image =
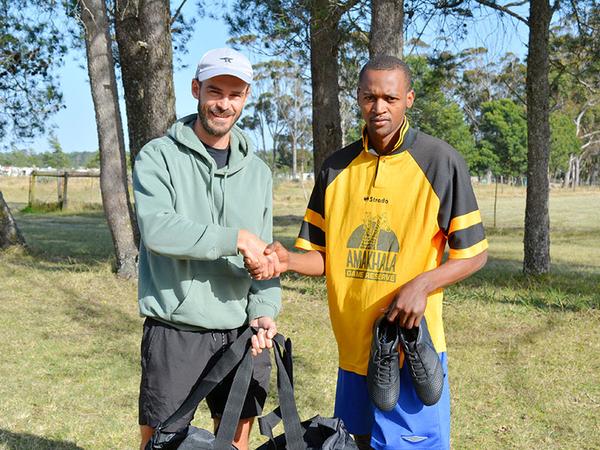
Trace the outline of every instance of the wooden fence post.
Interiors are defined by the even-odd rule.
[[[29,190],[29,205],[28,203],[29,208],[32,208],[34,203],[35,195],[36,175],[36,171],[32,171],[30,175]]]
[[[64,171],[62,175],[61,173],[57,171],[57,178],[56,176],[57,182],[57,195],[58,205],[61,210],[63,209],[63,189],[64,191],[63,185],[63,181]]]
[[[61,209],[67,209],[68,207],[68,197],[67,193],[68,189],[68,182],[69,174],[65,170],[64,175],[63,187],[62,200]]]

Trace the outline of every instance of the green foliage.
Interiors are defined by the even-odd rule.
[[[97,151],[93,153],[93,156],[89,157],[89,153],[84,153],[88,155],[87,161],[79,165],[84,166],[89,169],[99,169],[100,167],[100,153],[101,152]],[[129,161],[129,157],[125,160]]]
[[[594,2],[584,0],[570,3],[559,23],[552,30],[550,45],[552,102],[561,114],[568,116],[574,127],[579,140],[580,149],[571,153],[577,154],[580,162],[577,168],[581,170],[581,177],[595,177],[599,170],[600,150],[600,78],[598,74],[600,70],[600,6]],[[565,156],[559,146],[565,148],[574,145],[574,140],[565,136],[561,145],[553,142],[559,139],[553,132],[550,162],[552,172],[564,171]],[[567,131],[567,118],[562,119],[565,125],[561,126],[556,118],[551,118],[551,127],[565,130],[564,134],[571,135],[571,131]]]
[[[277,152],[277,159],[276,164],[277,168],[283,169],[287,171],[291,170],[293,163],[293,157],[290,142],[290,136],[283,136],[280,142],[279,148]],[[297,164],[298,172],[304,171],[305,172],[313,172],[313,158],[312,149],[303,147],[297,149]]]
[[[64,153],[58,143],[58,148],[55,147],[53,151],[47,152],[37,153],[30,149],[14,149],[8,152],[0,152],[0,165],[4,166],[25,167],[52,167],[57,169],[62,168],[76,168],[80,167],[93,168],[99,168],[99,152],[84,152]],[[50,140],[54,139],[51,136]]]
[[[52,152],[44,154],[44,165],[50,167],[57,169],[62,169],[66,168],[71,167],[71,162],[69,158],[63,151],[60,143],[58,139],[55,135],[51,135],[48,141],[51,148],[52,148]]]
[[[564,173],[568,168],[568,163],[570,155],[578,155],[581,151],[581,143],[577,136],[576,126],[572,119],[567,114],[557,111],[550,115],[551,140],[549,169],[551,174]]]
[[[291,61],[268,60],[255,65],[255,81],[253,85],[253,100],[245,108],[245,114],[240,123],[241,127],[254,133],[263,159],[273,168],[284,166],[293,168],[292,148],[295,148],[297,152],[310,147],[311,139],[309,103],[305,81],[301,76],[301,69],[299,65]],[[267,156],[270,146],[271,156]]]
[[[429,134],[447,142],[462,154],[473,173],[479,173],[491,167],[494,161],[489,161],[477,152],[474,138],[465,119],[463,112],[457,103],[449,99],[444,91],[448,78],[444,75],[450,69],[444,68],[434,62],[428,61],[424,56],[406,58],[413,74],[413,88],[416,94],[414,106],[408,113],[410,120],[414,121],[414,125]]]
[[[61,64],[67,49],[64,43],[61,27],[56,23],[56,10],[60,8],[60,3],[54,0],[47,1],[0,0],[0,46],[1,50],[0,65],[0,138],[9,137],[10,142],[30,139],[45,132],[48,127],[48,118],[62,107],[62,98],[54,72]]]
[[[298,0],[236,0],[225,18],[233,42],[271,55],[279,55],[297,52],[303,60],[297,62],[309,63],[309,49],[308,24],[310,19],[309,6]]]
[[[38,156],[33,150],[29,149],[16,149],[9,152],[0,152],[0,165],[5,166],[26,167],[30,167],[38,165],[41,165],[41,161]]]
[[[482,148],[491,149],[498,158],[498,164],[497,169],[501,175],[518,177],[525,173],[527,165],[527,123],[524,108],[510,99],[501,99],[487,102],[482,105],[482,116],[480,128],[483,137],[481,143]]]

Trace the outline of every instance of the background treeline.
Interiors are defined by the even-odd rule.
[[[600,169],[600,5],[594,0],[565,1],[535,0],[504,2],[481,0],[234,0],[215,2],[197,1],[197,11],[184,10],[185,1],[39,0],[0,0],[0,138],[22,143],[47,131],[50,117],[63,105],[56,72],[69,50],[84,51],[96,117],[103,203],[115,249],[117,274],[126,277],[135,277],[139,238],[127,177],[143,144],[162,134],[183,111],[176,115],[173,79],[173,64],[185,49],[197,17],[205,14],[227,25],[230,45],[253,55],[257,72],[252,96],[241,125],[255,136],[259,153],[277,171],[285,170],[295,177],[300,172],[318,171],[325,158],[361,135],[355,96],[358,72],[369,57],[385,53],[403,58],[413,67],[417,101],[409,116],[413,125],[450,143],[463,154],[474,176],[526,184],[523,269],[526,274],[539,275],[550,271],[549,200],[550,181],[570,186],[597,182]],[[512,33],[523,39],[526,56],[488,52],[486,48],[497,48]],[[476,33],[482,22],[492,25],[492,32]],[[119,105],[119,85],[125,100],[124,112]],[[121,114],[129,118],[124,129]]]
[[[437,51],[422,41],[416,41],[412,43],[413,52],[404,58],[413,71],[413,86],[416,93],[415,105],[408,115],[412,125],[451,144],[465,157],[472,174],[485,182],[497,181],[518,184],[526,184],[527,155],[526,63],[511,52],[494,59],[484,47],[467,49],[459,52]],[[569,44],[575,37],[568,34],[564,24],[556,27],[551,41],[554,59],[550,76],[552,90],[550,120],[549,177],[553,183],[570,186],[600,182],[600,92],[587,89],[597,81],[597,74],[586,69],[585,74],[569,75],[561,66],[575,64],[575,55],[569,54]],[[310,114],[310,79],[305,76],[299,57],[282,62],[277,58],[258,64],[257,84],[253,88],[253,96],[241,125],[255,137],[261,157],[276,170],[296,175],[297,171],[313,171],[311,119]],[[347,144],[360,138],[362,123],[354,105],[356,76],[361,64],[366,62],[366,51],[362,56],[346,61],[354,71],[346,74],[347,87],[340,92],[343,128],[343,143]],[[248,44],[248,36],[239,41]],[[600,70],[598,60],[592,63]]]
[[[0,152],[0,166],[27,167],[32,167],[43,168],[50,167],[56,169],[78,168],[99,169],[99,152],[72,152],[66,153],[61,150],[56,150],[38,153],[31,149],[15,149],[7,152]]]

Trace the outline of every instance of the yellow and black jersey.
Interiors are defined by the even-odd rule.
[[[373,322],[391,302],[394,292],[401,286],[423,272],[436,268],[441,264],[446,242],[449,246],[449,258],[470,258],[488,248],[480,215],[465,162],[457,151],[444,142],[414,129],[405,120],[394,151],[382,157],[371,147],[365,130],[362,139],[335,153],[324,162],[315,184],[296,244],[297,249],[325,251],[328,297],[331,320],[339,351],[339,364],[342,369],[366,375]],[[425,314],[434,345],[438,352],[446,351],[442,317],[442,289],[429,295]]]

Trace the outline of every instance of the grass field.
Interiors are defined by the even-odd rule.
[[[452,448],[457,449],[600,449],[600,205],[600,190],[552,191],[550,200],[553,272],[533,281],[521,275],[524,203],[523,189],[502,187],[497,204],[496,228],[492,228],[494,200],[493,187],[476,188],[490,243],[490,260],[485,268],[469,280],[446,290],[445,313],[452,398]],[[40,214],[16,212],[16,218],[31,248],[29,255],[19,251],[0,252],[0,341],[2,345],[0,376],[0,449],[135,449],[137,444],[137,396],[139,381],[139,345],[142,321],[137,314],[135,283],[117,280],[109,271],[113,245],[100,210]],[[324,281],[293,275],[283,276],[284,309],[278,323],[280,330],[294,341],[297,400],[301,416],[332,415],[337,356],[329,324]],[[289,245],[297,232],[311,186],[281,182],[275,192],[275,236]],[[0,189],[15,211],[27,202],[27,180],[8,182],[0,177]],[[210,426],[204,406],[196,419],[200,426]],[[252,444],[263,442],[255,429]],[[85,200],[85,185],[80,193],[73,192]]]

